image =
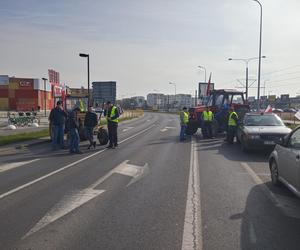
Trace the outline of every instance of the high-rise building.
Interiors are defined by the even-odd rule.
[[[112,103],[116,103],[116,82],[114,81],[109,81],[105,82],[94,82],[92,83],[93,87],[93,99],[94,105],[99,104],[97,105],[101,105],[104,103],[108,101],[111,101]]]
[[[149,93],[147,96],[147,104],[149,107],[153,107],[155,106],[159,108],[160,108],[164,107],[165,103],[165,98],[164,94],[156,93]]]

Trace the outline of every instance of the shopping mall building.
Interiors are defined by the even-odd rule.
[[[49,110],[53,108],[57,100],[64,99],[64,95],[65,91],[63,86],[59,82],[59,77],[53,77],[54,71],[49,71],[49,81],[35,78],[28,78],[10,77],[7,75],[0,75],[0,110],[5,111],[31,111],[32,109],[37,110],[45,110],[43,109]]]

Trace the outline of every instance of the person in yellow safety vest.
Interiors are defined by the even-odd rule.
[[[79,106],[80,112],[84,112],[85,110],[85,105],[82,99],[80,99],[79,102]]]
[[[113,149],[118,146],[118,140],[117,131],[119,119],[119,113],[118,108],[109,101],[106,104],[106,108],[104,112],[104,116],[106,116],[107,120],[107,125],[109,137],[109,146],[106,148],[113,148]]]
[[[234,107],[231,107],[230,110],[228,118],[228,122],[227,135],[226,141],[230,144],[233,144],[234,138],[236,135],[237,128],[238,124],[238,116],[234,109]]]
[[[212,132],[212,125],[214,117],[214,114],[209,109],[209,107],[206,107],[202,114],[203,126],[203,138],[211,138],[213,137]]]
[[[186,107],[183,107],[182,111],[180,113],[180,123],[181,127],[180,134],[180,141],[184,141],[186,139],[185,134],[186,136],[186,131],[189,120],[189,115]]]

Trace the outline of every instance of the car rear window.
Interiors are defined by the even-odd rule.
[[[244,125],[249,126],[284,126],[284,124],[281,119],[277,116],[273,115],[247,115],[249,116],[245,116],[244,123]]]

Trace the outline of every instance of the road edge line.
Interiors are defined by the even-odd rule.
[[[181,249],[184,250],[191,250],[189,249],[201,250],[203,249],[202,228],[201,206],[200,187],[200,178],[198,160],[198,156],[195,145],[195,141],[194,136],[191,141],[191,147],[190,164],[188,185],[187,198],[185,213],[183,234],[182,241],[182,245]]]

